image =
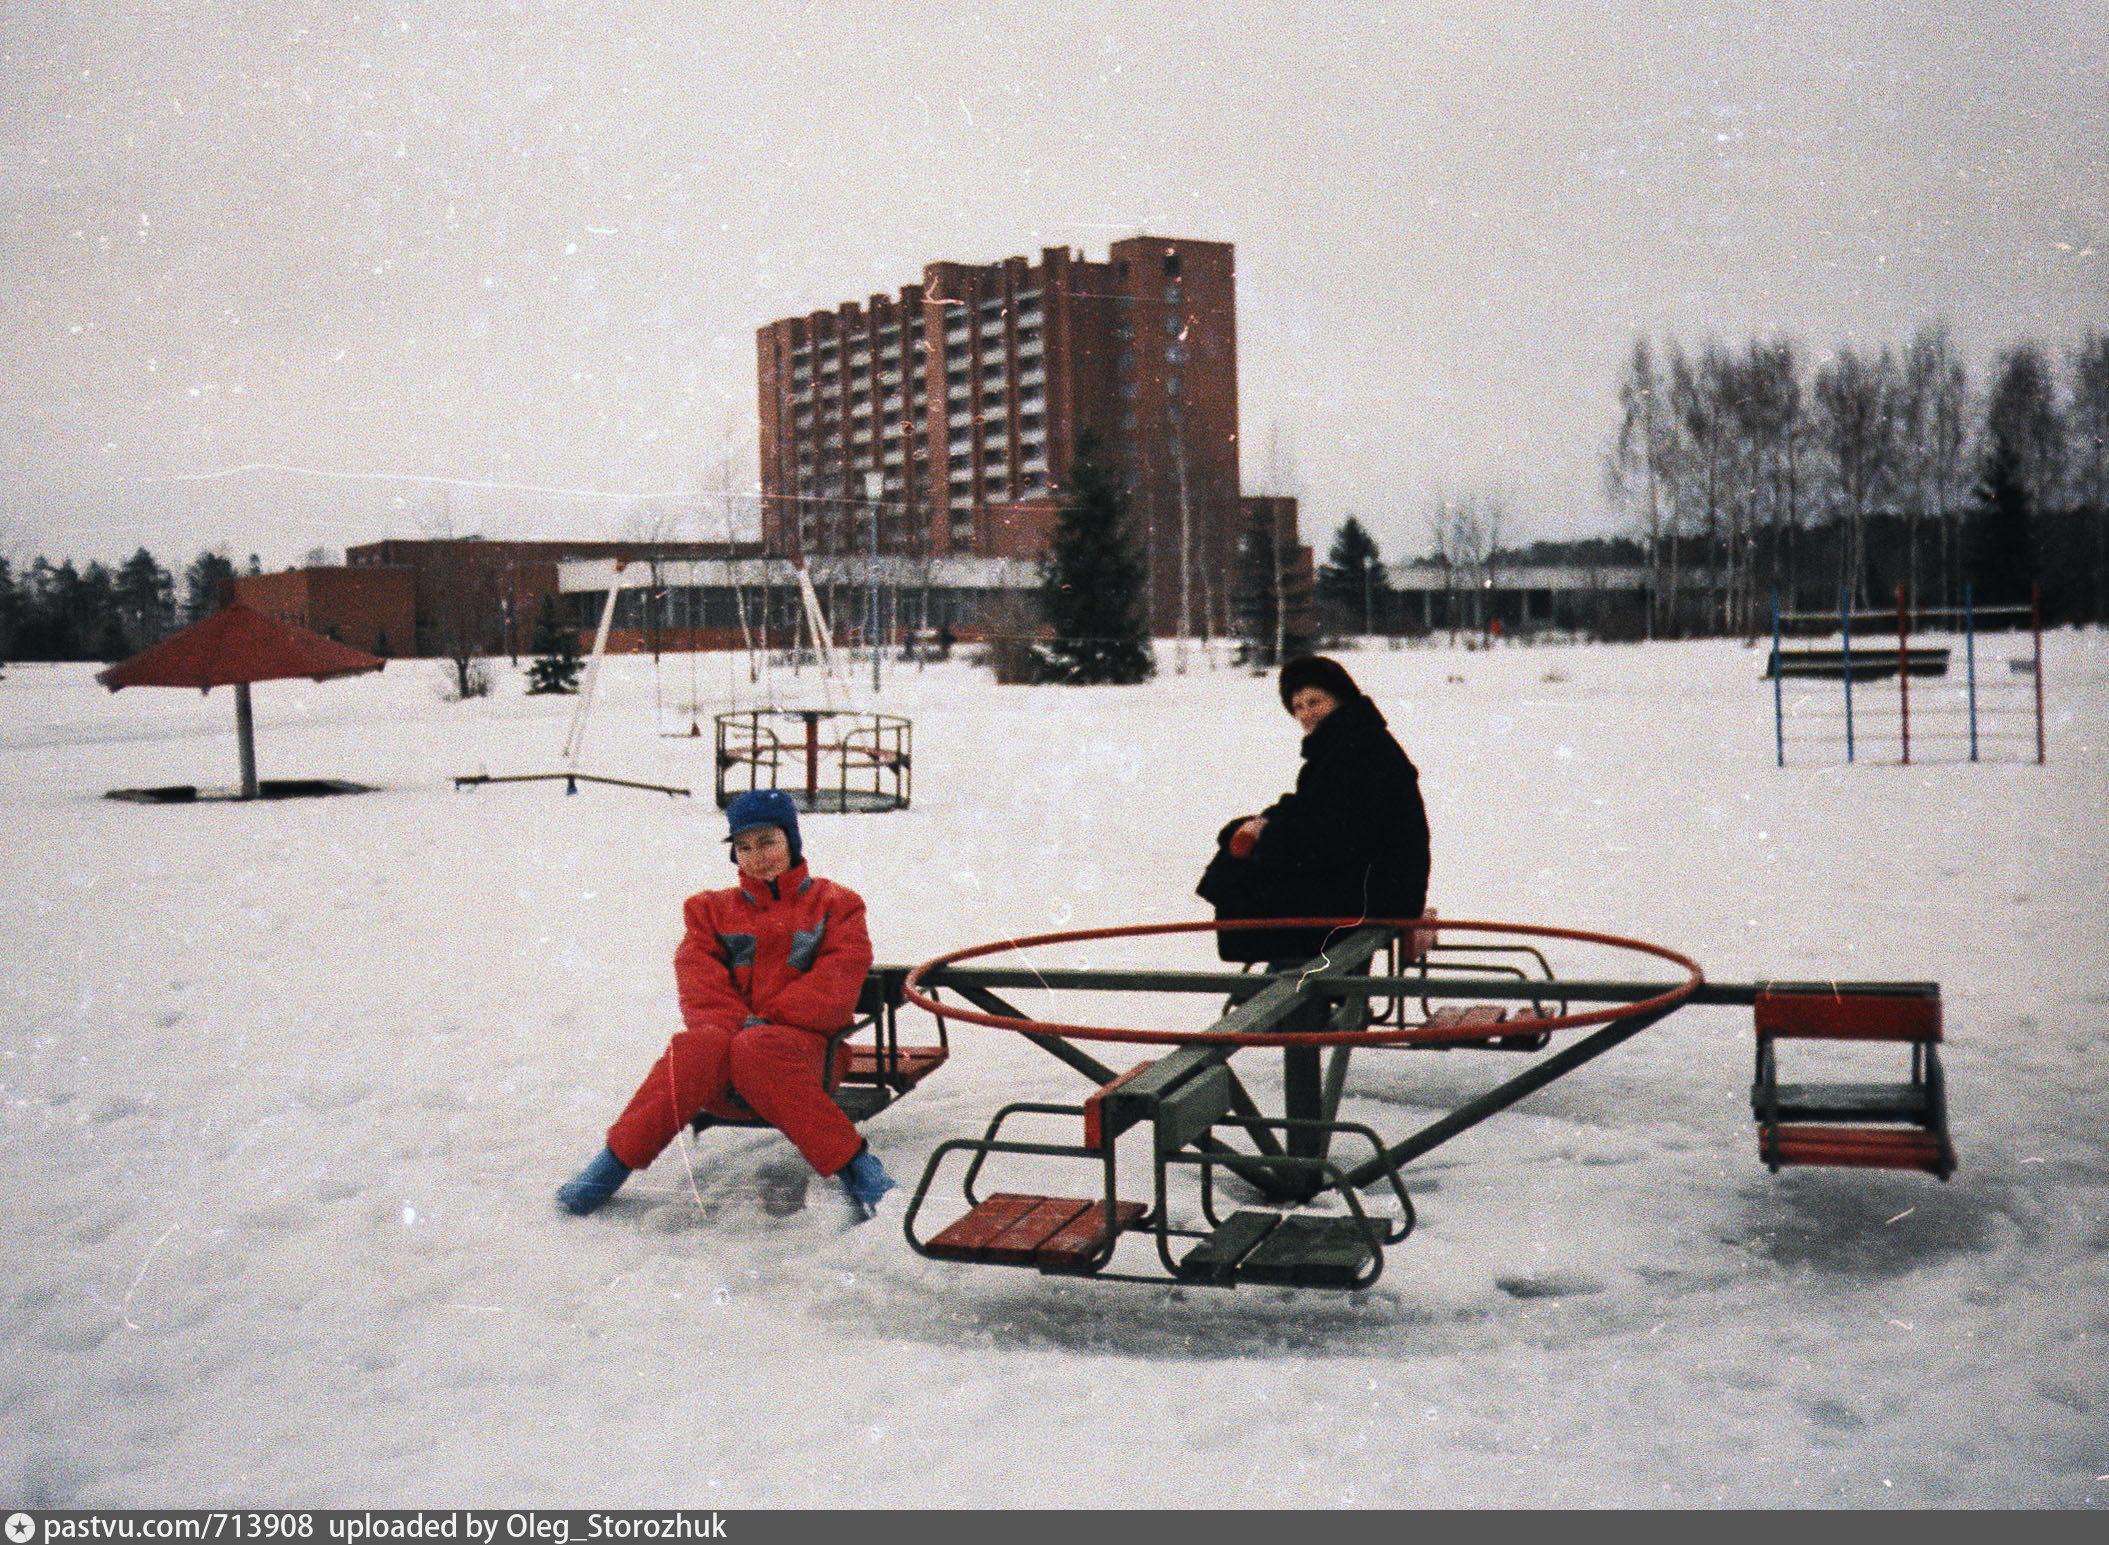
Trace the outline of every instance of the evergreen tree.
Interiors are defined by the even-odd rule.
[[[224,553],[206,550],[200,552],[185,571],[183,612],[187,622],[195,623],[213,615],[219,608],[219,595],[222,582],[234,580],[236,572],[233,562]]]
[[[1968,570],[1978,605],[2007,605],[2027,603],[2036,570],[2035,516],[2023,454],[2005,434],[1994,435],[1976,491],[1976,505],[1971,517]]]
[[[1133,684],[1153,676],[1155,665],[1143,604],[1147,571],[1127,527],[1126,503],[1092,436],[1080,438],[1071,473],[1071,489],[1042,569],[1041,601],[1054,635],[1049,647],[1054,678],[1072,684]]]
[[[106,664],[122,661],[135,652],[132,642],[123,623],[115,611],[109,611],[102,614],[94,625],[95,631],[90,650],[93,659]]]
[[[529,695],[568,694],[576,691],[576,678],[580,665],[576,631],[562,626],[554,594],[545,593],[539,605],[529,647],[536,657],[531,665],[528,689]]]
[[[1309,649],[1310,573],[1285,532],[1285,516],[1271,497],[1247,500],[1247,519],[1239,543],[1231,597],[1233,624],[1240,641],[1238,657],[1241,663],[1265,670]]]
[[[22,609],[22,604],[11,565],[5,554],[0,554],[0,660],[13,658],[17,629]]]
[[[1349,515],[1336,532],[1326,563],[1319,569],[1318,582],[1319,593],[1337,619],[1350,620],[1347,625],[1374,632],[1374,616],[1378,601],[1387,586],[1384,566],[1378,559],[1378,545],[1355,516]]]
[[[142,649],[158,641],[171,631],[175,620],[174,580],[143,545],[117,571],[113,581],[113,596],[124,634],[135,649]]]

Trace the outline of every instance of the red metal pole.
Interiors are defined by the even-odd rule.
[[[1897,588],[1898,666],[1900,701],[1900,729],[1903,765],[1910,765],[1909,730],[1909,654],[1907,641],[1908,625],[1905,583],[1899,580]]]

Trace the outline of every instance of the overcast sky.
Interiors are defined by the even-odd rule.
[[[1305,537],[1321,550],[1347,513],[1361,515],[1390,559],[1425,550],[1427,505],[1440,492],[1505,493],[1519,538],[1615,529],[1599,490],[1620,362],[1637,333],[1696,345],[1784,333],[1810,352],[1902,345],[1922,322],[1948,321],[1978,384],[1998,350],[2032,336],[2056,357],[2109,318],[2109,0],[1851,4],[1815,0],[1419,5],[1028,3],[643,0],[222,0],[0,0],[0,549],[115,561],[143,543],[177,570],[205,545],[283,566],[310,548],[421,534],[718,535],[719,503],[659,496],[754,483],[754,330],[764,322],[915,283],[926,260],[988,261],[1148,232],[1236,244],[1245,485],[1300,496]]]

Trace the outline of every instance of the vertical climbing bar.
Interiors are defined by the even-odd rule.
[[[1776,589],[1772,593],[1773,653],[1773,670],[1775,705],[1775,732],[1777,765],[1784,768],[1783,695],[1783,667],[1782,634],[1778,593]]]
[[[1966,654],[1966,677],[1968,709],[1970,761],[1975,764],[1979,759],[1979,747],[1975,660],[1974,587],[1966,583],[1964,594]]]
[[[2034,652],[2033,663],[2037,758],[2038,764],[2043,765],[2046,760],[2043,675],[2040,609],[2040,587],[2032,582],[2031,613]]]
[[[1842,591],[1840,612],[1844,687],[1846,743],[1848,763],[1853,762],[1855,754],[1854,715],[1854,675],[1851,642],[1850,611],[1850,591]]]
[[[1897,588],[1898,669],[1900,708],[1901,765],[1910,765],[1910,728],[1908,683],[1910,678],[1906,600],[1906,588],[1903,581],[1898,581]]]

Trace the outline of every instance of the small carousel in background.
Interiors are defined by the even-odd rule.
[[[823,706],[758,706],[721,711],[715,715],[715,797],[721,809],[740,793],[761,787],[786,793],[802,812],[867,813],[906,809],[911,795],[912,725],[906,717],[848,706],[846,682],[827,621],[804,563],[796,562],[802,620],[820,665]],[[874,632],[872,649],[881,648]]]

